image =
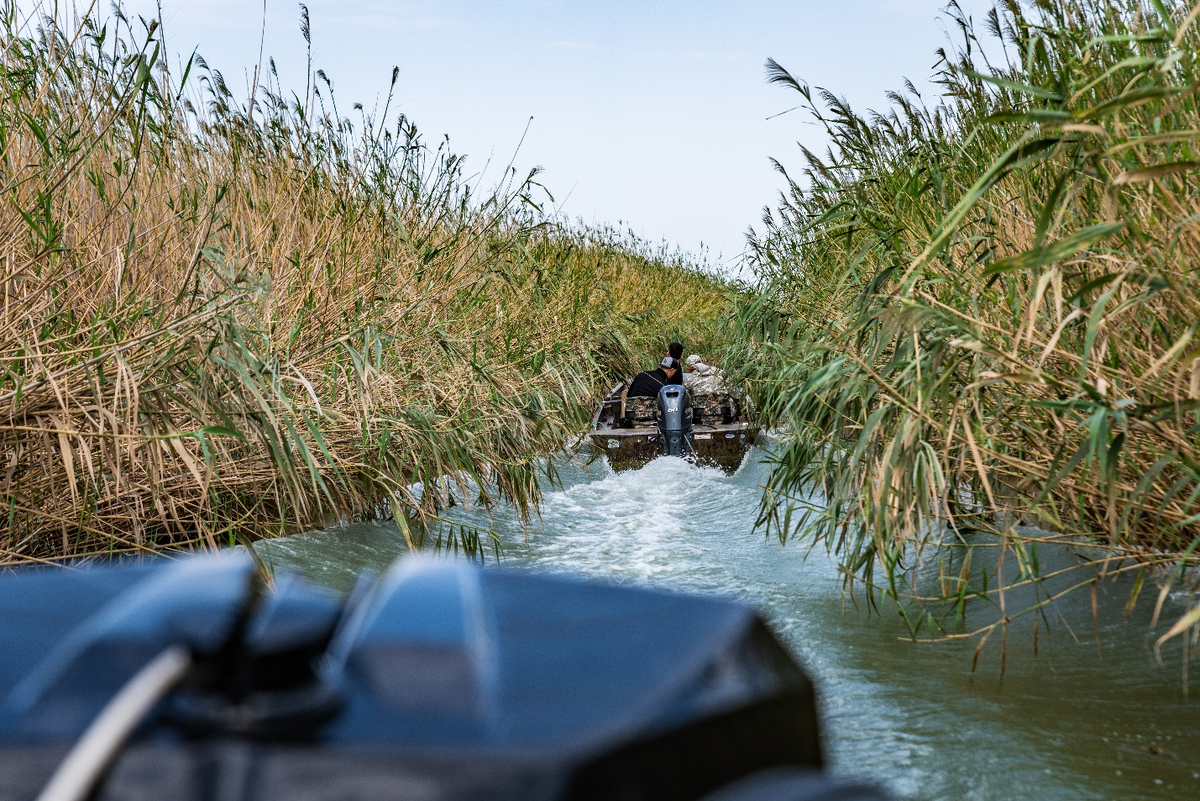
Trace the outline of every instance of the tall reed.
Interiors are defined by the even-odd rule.
[[[0,329],[0,563],[61,560],[89,554],[231,544],[387,508],[413,543],[444,500],[435,491],[413,492],[446,475],[479,487],[485,502],[505,500],[526,511],[540,496],[538,455],[558,448],[585,425],[594,391],[658,353],[667,336],[699,336],[725,307],[725,285],[704,272],[618,232],[565,226],[544,215],[538,183],[507,173],[496,190],[482,192],[446,144],[428,147],[410,120],[384,107],[342,114],[325,73],[311,72],[303,91],[287,91],[270,61],[247,102],[237,101],[220,73],[195,55],[178,76],[166,71],[155,22],[88,16],[71,28],[51,18],[22,22],[11,0],[0,7],[0,249],[3,260],[3,308]]]
[[[765,492],[762,523],[824,544],[838,555],[847,575],[894,599],[916,636],[988,636],[1022,615],[1046,622],[1046,604],[1070,587],[1094,590],[1100,574],[1133,573],[1131,609],[1150,578],[1159,583],[1158,604],[1200,564],[1200,343],[1196,338],[1200,317],[1200,200],[1195,177],[1200,164],[1200,8],[1153,0],[1005,0],[976,23],[953,3],[947,11],[956,44],[940,52],[940,97],[931,105],[909,84],[885,112],[860,115],[830,91],[814,90],[771,61],[767,78],[796,92],[831,141],[825,156],[804,150],[804,165],[752,241],[765,293],[741,310],[743,358],[767,416],[792,427]],[[1038,547],[1063,542],[1100,547],[1098,561],[1081,562],[1077,576],[1047,577],[1039,567]],[[981,603],[996,609],[991,623],[971,631],[956,629],[956,616]],[[1036,601],[1018,609],[1006,604],[1004,595],[1018,585],[1033,589]],[[1200,606],[1168,628],[1162,639],[1197,629]],[[999,555],[989,571],[971,567],[970,554],[984,547]],[[921,578],[936,564],[936,581]]]

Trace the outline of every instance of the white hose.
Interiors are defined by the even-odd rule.
[[[189,649],[176,645],[164,650],[131,678],[109,702],[81,737],[38,797],[38,801],[83,801],[120,751],[123,745],[147,714],[185,675],[191,663]]]

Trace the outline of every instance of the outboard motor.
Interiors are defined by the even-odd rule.
[[[665,385],[660,389],[658,397],[659,411],[657,419],[657,425],[664,456],[684,456],[693,453],[692,438],[692,412],[690,394],[682,385]]]
[[[346,600],[280,575],[273,592],[263,587],[247,554],[68,571],[37,569],[0,577],[0,799],[230,801],[421,798],[442,801],[647,801],[886,801],[884,794],[825,776],[813,683],[752,609],[734,601],[413,558],[402,560],[377,582],[365,582]]]

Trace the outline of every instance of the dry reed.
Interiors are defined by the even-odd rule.
[[[445,144],[430,149],[409,120],[384,108],[342,115],[325,74],[310,73],[304,92],[286,92],[270,62],[248,102],[237,102],[220,73],[196,55],[177,77],[165,70],[155,24],[121,18],[21,21],[10,1],[0,11],[0,256],[3,260],[0,346],[0,564],[229,544],[318,525],[334,517],[389,512],[413,544],[440,503],[439,493],[412,490],[447,475],[479,487],[485,502],[508,501],[526,511],[539,497],[539,458],[582,429],[594,390],[658,352],[667,336],[700,337],[725,304],[725,285],[678,259],[616,232],[569,228],[544,216],[538,184],[508,174],[495,191],[481,193]]]

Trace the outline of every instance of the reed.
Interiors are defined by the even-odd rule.
[[[477,488],[486,503],[505,501],[529,511],[545,480],[537,458],[585,427],[591,399],[608,381],[657,355],[669,335],[701,339],[726,306],[726,285],[679,256],[652,249],[625,233],[564,225],[541,211],[546,196],[534,179],[507,172],[495,190],[483,191],[446,144],[428,146],[412,122],[389,108],[339,110],[330,80],[318,69],[297,92],[287,90],[269,61],[247,101],[237,101],[221,74],[195,55],[177,75],[165,69],[156,23],[120,17],[21,20],[11,0],[0,5],[0,248],[4,264],[0,332],[0,564],[232,544],[318,525],[337,517],[389,513],[413,544],[445,500],[429,490],[443,476]]]
[[[794,90],[831,141],[827,154],[804,151],[804,164],[752,240],[764,293],[741,308],[741,358],[766,416],[791,428],[767,486],[760,523],[828,547],[838,555],[849,581],[867,584],[867,598],[891,597],[917,636],[988,636],[1022,616],[1047,623],[1046,606],[1066,585],[1092,590],[1102,574],[1134,573],[1129,610],[1156,580],[1158,605],[1200,565],[1200,344],[1196,337],[1200,311],[1200,198],[1195,177],[1200,164],[1200,8],[1155,0],[1005,0],[976,23],[953,3],[946,12],[955,43],[940,52],[940,97],[928,103],[910,83],[885,112],[859,114],[831,92],[812,88],[769,61],[768,80]],[[1047,578],[1039,568],[1038,547],[1064,542],[1096,547],[1074,577]],[[989,624],[963,632],[960,617],[968,607],[995,609]],[[1005,592],[1018,585],[1034,588],[1036,601],[1017,609],[1005,604]],[[1199,606],[1163,632],[1162,640],[1197,629]]]

